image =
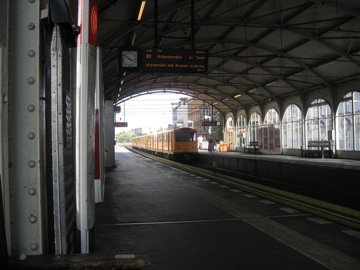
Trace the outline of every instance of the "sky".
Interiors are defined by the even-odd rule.
[[[148,132],[150,127],[152,131],[155,131],[160,127],[167,128],[168,124],[172,124],[172,107],[174,107],[173,103],[179,102],[180,98],[189,96],[173,93],[162,92],[164,93],[155,93],[143,95],[118,104],[121,108],[121,112],[116,114],[115,118],[115,122],[128,122],[128,128],[115,128],[115,134],[137,128],[142,128],[144,132]]]

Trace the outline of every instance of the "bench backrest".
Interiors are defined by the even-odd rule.
[[[308,147],[330,147],[330,141],[308,141]]]

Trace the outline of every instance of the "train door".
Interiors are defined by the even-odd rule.
[[[169,152],[172,153],[174,152],[174,146],[175,142],[174,135],[175,132],[173,130],[169,132]]]
[[[164,137],[163,140],[164,138],[163,144],[164,142],[164,146],[163,148],[166,153],[168,152],[169,148],[169,138],[168,140],[169,136],[169,133],[167,132],[164,133]]]

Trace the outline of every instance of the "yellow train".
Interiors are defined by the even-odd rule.
[[[152,134],[135,137],[132,140],[132,148],[136,149],[156,155],[161,157],[175,160],[185,162],[190,162],[197,158],[198,153],[197,140],[197,130],[190,128],[177,128],[179,129],[170,130]]]

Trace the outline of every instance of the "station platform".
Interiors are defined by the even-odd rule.
[[[209,168],[215,166],[218,171],[224,170],[239,173],[245,176],[252,176],[263,180],[263,184],[287,189],[300,194],[314,196],[320,196],[317,198],[326,200],[332,203],[337,203],[344,206],[360,210],[360,160],[341,159],[331,158],[314,158],[295,156],[264,154],[255,154],[239,152],[210,152],[206,150],[199,150],[199,158],[198,163]]]
[[[199,154],[204,155],[208,155],[227,156],[229,157],[240,158],[258,160],[272,160],[276,162],[280,162],[291,163],[312,165],[317,166],[321,166],[330,168],[334,168],[353,169],[360,172],[360,156],[358,160],[350,159],[326,158],[314,158],[297,156],[270,154],[262,154],[264,153],[257,154],[240,152],[234,151],[214,152],[210,152],[207,150],[199,150]]]
[[[144,269],[169,270],[177,270],[262,269],[359,269],[360,261],[360,232],[262,198],[154,161],[133,153],[121,147],[116,147],[116,167],[107,170],[105,184],[105,201],[96,205],[95,253],[147,254],[152,264]],[[238,153],[223,153],[229,157]]]

